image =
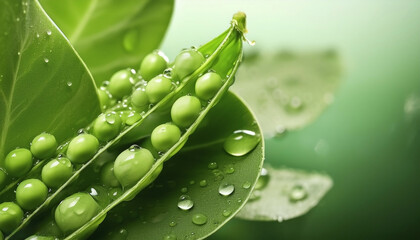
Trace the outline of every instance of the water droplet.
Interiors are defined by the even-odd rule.
[[[47,63],[49,62],[49,59],[48,58],[44,58],[44,62]]]
[[[20,20],[20,18],[18,16],[16,19],[16,22],[19,22]]]
[[[199,214],[194,214],[192,217],[192,222],[197,225],[203,225],[207,223],[207,216],[206,216],[203,214],[197,213]]]
[[[130,30],[124,35],[123,40],[123,46],[125,50],[131,52],[135,50],[138,42],[138,31],[134,29],[132,30]]]
[[[248,181],[247,181],[243,183],[242,187],[245,189],[249,189],[251,187],[251,183]]]
[[[176,235],[172,234],[170,234],[165,236],[164,236],[163,240],[177,240],[177,239]]]
[[[124,240],[128,238],[128,231],[125,229],[121,229],[118,233],[118,239],[120,240]]]
[[[277,125],[275,129],[275,137],[280,137],[285,135],[283,134],[285,134],[287,130],[285,126],[283,125]]]
[[[115,200],[119,198],[122,194],[122,192],[123,194],[122,189],[118,188],[113,188],[108,192],[108,196],[112,199]]]
[[[48,36],[51,36],[52,33],[51,30],[47,30],[46,33]]]
[[[206,187],[207,185],[207,180],[201,180],[199,184],[201,187]]]
[[[295,202],[300,201],[306,198],[307,196],[307,192],[305,188],[301,185],[295,185],[291,190],[289,195],[289,199],[291,202]]]
[[[181,190],[181,193],[187,193],[188,192],[188,188],[186,187],[182,187],[184,188],[181,188],[180,192]]]
[[[216,169],[218,166],[216,162],[212,162],[208,164],[208,168],[211,169]]]
[[[19,52],[18,50],[17,55],[20,56],[21,54],[20,50]]]
[[[189,210],[194,206],[194,202],[192,201],[188,195],[181,195],[181,197],[180,197],[177,205],[180,209],[185,211]]]
[[[86,132],[86,129],[82,128],[80,129],[79,129],[77,133],[78,135],[83,134],[87,133]]]
[[[38,33],[36,33],[36,37],[39,38],[40,36],[40,34]]]
[[[215,177],[215,181],[220,181],[224,179],[224,176],[222,171],[218,169],[214,169],[213,171],[212,169],[212,173],[213,173]]]
[[[303,107],[303,103],[301,99],[302,98],[300,98],[296,96],[294,97],[292,97],[287,107],[287,110],[292,111],[298,111],[302,109]]]
[[[261,170],[260,177],[259,177],[255,186],[255,189],[260,190],[266,187],[269,181],[270,177],[268,172],[267,169],[263,168]]]
[[[136,144],[134,144],[129,147],[129,151],[133,151],[131,152],[137,151],[142,148],[138,145]]]
[[[234,173],[235,171],[234,166],[233,168],[233,164],[228,164],[227,166],[226,164],[224,171],[225,169],[225,173],[230,174]]]
[[[170,228],[171,227],[174,227],[178,224],[176,222],[172,221],[169,223]]]
[[[69,81],[70,82],[68,82],[65,84],[69,87],[71,87],[73,83]]]
[[[168,68],[164,70],[163,75],[163,76],[167,78],[171,78],[172,77],[172,73],[173,69],[172,68]]]
[[[223,215],[225,217],[227,217],[231,215],[231,211],[229,210],[223,210],[222,216]]]
[[[248,153],[255,148],[260,141],[260,136],[255,133],[255,132],[247,130],[237,130],[231,135],[227,138],[224,144],[224,150],[229,154],[233,156],[242,156]]]
[[[140,114],[134,111],[131,111],[128,115],[125,121],[126,124],[130,126],[134,124],[139,121],[142,117]]]
[[[194,185],[195,183],[194,179],[193,181],[192,179],[189,183],[190,185]]]
[[[235,188],[233,184],[230,184],[224,183],[219,186],[219,194],[223,195],[224,196],[228,196],[232,194],[234,192]]]
[[[116,121],[117,119],[116,118],[118,117],[115,112],[109,112],[111,113],[107,113],[105,116],[105,119],[108,124],[113,125]]]

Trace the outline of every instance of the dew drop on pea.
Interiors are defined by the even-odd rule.
[[[233,184],[223,183],[219,186],[219,194],[223,196],[228,196],[232,194],[234,192],[235,188]]]
[[[163,240],[177,240],[177,239],[176,235],[172,234],[170,234],[165,236],[164,235]]]
[[[305,199],[307,196],[308,195],[306,190],[303,186],[299,185],[295,185],[291,190],[289,194],[289,200],[292,202],[297,202]]]
[[[140,145],[134,144],[129,147],[129,151],[134,152],[140,149],[142,147],[138,146]]]
[[[198,214],[194,214],[192,217],[192,222],[197,225],[203,225],[207,223],[207,216],[203,214],[199,213]]]
[[[245,155],[254,149],[260,141],[260,136],[255,133],[255,132],[248,130],[237,130],[225,140],[224,146],[224,150],[229,154],[233,156],[243,156]]]
[[[108,113],[105,115],[105,119],[107,123],[113,125],[116,121],[117,115],[110,113]]]
[[[259,177],[255,186],[256,191],[257,190],[260,190],[266,187],[270,179],[270,176],[268,170],[264,168],[261,169],[260,177]]]
[[[212,162],[208,164],[208,168],[211,170],[216,169],[218,166],[216,162]]]
[[[191,209],[194,206],[194,202],[192,201],[188,195],[181,195],[181,197],[180,197],[177,205],[179,209],[186,211]]]

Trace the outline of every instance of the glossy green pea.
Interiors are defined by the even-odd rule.
[[[56,139],[53,135],[46,133],[41,133],[33,139],[30,149],[32,153],[36,158],[41,159],[47,159],[52,157],[55,153],[56,149],[58,145]]]
[[[150,103],[148,97],[146,93],[146,89],[144,88],[138,88],[132,93],[131,98],[131,103],[136,110],[140,112],[147,110],[148,107]]]
[[[90,158],[94,156],[98,149],[99,145],[98,139],[94,136],[89,134],[84,133],[79,135],[70,141],[67,151],[67,156],[70,160],[71,162],[76,163],[83,163],[87,162]]]
[[[7,234],[11,232],[19,226],[23,218],[23,212],[21,208],[16,204],[12,202],[4,202],[0,204],[0,231]]]
[[[7,175],[4,170],[0,168],[0,190],[5,186],[7,179]]]
[[[170,79],[163,76],[159,75],[148,82],[148,83],[145,90],[149,101],[151,102],[149,103],[156,103],[163,99],[163,98],[171,92],[173,87],[172,82]]]
[[[131,94],[134,81],[131,71],[129,69],[125,69],[117,72],[111,77],[108,87],[108,91],[110,92],[112,96],[118,99],[120,99],[125,96]]]
[[[17,177],[23,176],[26,173],[31,169],[33,162],[32,157],[32,153],[27,149],[23,148],[19,148],[12,151],[6,156],[4,165],[6,172],[12,176]]]
[[[122,186],[126,187],[134,185],[150,170],[153,165],[155,161],[153,156],[150,151],[144,148],[131,148],[122,152],[116,159],[114,163],[114,172],[115,176],[121,184]]]
[[[201,66],[201,65],[205,60],[205,59],[202,54],[198,51],[193,49],[188,49],[190,50],[185,50],[180,53],[175,59],[174,64],[173,73],[177,78],[181,80],[192,73]]]
[[[168,59],[162,51],[154,51],[146,56],[143,60],[140,66],[140,73],[144,80],[148,81],[154,77],[160,74],[167,68],[168,64]]]
[[[111,106],[112,99],[111,99],[112,97],[108,91],[105,88],[101,87],[101,88],[97,90],[97,92],[100,104],[102,109],[104,110]]]
[[[77,193],[68,197],[61,202],[58,206],[55,211],[55,220],[59,228],[64,232],[70,232],[75,230],[79,228],[85,224],[92,219],[95,215],[99,213],[100,208],[96,201],[87,193]]]
[[[116,187],[120,186],[119,182],[114,173],[114,162],[108,162],[102,167],[101,172],[101,182],[106,186],[112,187]]]
[[[171,124],[161,124],[154,129],[151,135],[151,142],[154,148],[159,151],[166,151],[170,149],[176,142],[178,142],[181,136],[181,132],[179,128],[175,125]]]
[[[117,113],[113,112],[108,112],[110,113],[106,113],[99,115],[99,116],[95,121],[93,127],[93,134],[101,141],[108,141],[116,137],[119,133],[122,126],[122,122],[120,117]]]
[[[219,75],[219,74],[213,72],[209,72],[197,79],[195,86],[195,90],[196,94],[200,99],[204,100],[208,100],[215,96],[215,95],[222,86],[223,84],[222,79]]]
[[[70,178],[73,172],[73,167],[69,159],[67,158],[61,157],[63,158],[54,159],[50,161],[43,167],[41,175],[42,176],[42,180],[48,187],[57,188],[59,187]]]
[[[177,125],[181,127],[187,127],[189,126],[195,121],[199,114],[201,110],[201,105],[200,101],[197,97],[191,96],[183,96],[176,100],[171,109],[171,117],[173,122]]]
[[[23,209],[28,210],[32,210],[36,208],[42,204],[45,200],[47,198],[48,190],[45,184],[41,181],[37,179],[28,179],[23,181],[19,184],[19,185],[16,190],[16,199],[18,203]]]

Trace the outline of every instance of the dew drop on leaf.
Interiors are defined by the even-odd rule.
[[[176,222],[172,221],[169,223],[170,228],[171,227],[174,227],[178,224]]]
[[[251,185],[252,184],[248,181],[247,181],[243,183],[242,188],[247,189],[249,189]]]
[[[51,30],[47,30],[46,33],[48,36],[51,36],[52,33]]]
[[[176,235],[172,234],[170,234],[165,236],[164,235],[163,240],[177,240],[177,239]]]
[[[207,223],[207,216],[203,215],[205,214],[197,213],[199,214],[194,214],[192,217],[192,222],[197,225],[203,225]]]
[[[303,200],[307,197],[307,192],[306,190],[303,186],[299,185],[295,185],[291,190],[289,195],[289,199],[291,202],[295,202]]]
[[[65,84],[69,87],[71,87],[73,83],[72,82],[68,82]]]
[[[192,201],[188,195],[181,195],[181,197],[180,197],[177,205],[179,209],[186,211],[191,209],[194,206],[194,202]]]
[[[227,209],[223,210],[222,216],[223,215],[225,217],[227,217],[231,215],[231,211],[229,210],[225,210]]]
[[[216,162],[212,162],[208,164],[208,168],[212,170],[212,169],[216,169],[218,166]]]
[[[199,184],[201,187],[206,187],[207,185],[207,180],[201,180]]]
[[[44,62],[47,63],[49,63],[49,59],[48,58],[44,58]]]
[[[235,188],[233,184],[223,183],[219,186],[219,194],[223,195],[224,196],[228,196],[232,194],[234,192]]]
[[[270,178],[269,173],[266,168],[262,168],[261,170],[260,177],[259,177],[255,186],[256,191],[257,190],[260,190],[266,187],[268,183]]]
[[[237,130],[231,135],[227,138],[224,144],[224,150],[229,154],[233,156],[242,156],[248,153],[254,149],[260,141],[260,136],[255,133],[255,132],[247,130]]]

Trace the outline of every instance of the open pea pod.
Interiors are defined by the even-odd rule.
[[[205,57],[204,61],[196,70],[191,73],[190,69],[185,70],[183,65],[175,64],[173,73],[178,86],[174,90],[158,101],[147,110],[143,112],[129,124],[126,117],[125,121],[126,125],[116,137],[104,142],[102,146],[93,140],[89,140],[98,150],[93,153],[91,157],[76,165],[76,170],[70,178],[57,189],[51,192],[43,203],[33,211],[28,212],[21,224],[5,238],[8,239],[22,239],[35,232],[66,239],[81,239],[91,234],[102,221],[110,210],[122,202],[131,199],[154,180],[159,174],[163,167],[163,163],[179,151],[190,136],[197,128],[211,108],[216,105],[234,81],[234,76],[242,59],[242,44],[245,18],[240,14],[235,16],[230,28],[224,33],[212,41],[198,49],[199,53]],[[168,131],[168,126],[178,128],[179,136],[169,144],[164,133],[162,139],[161,135],[152,133],[148,152],[154,153],[153,163],[140,179],[131,180],[125,185],[124,170],[119,178],[115,167],[115,174],[123,187],[115,196],[104,195],[101,203],[100,196],[96,199],[99,203],[91,208],[70,214],[93,216],[86,218],[81,226],[67,228],[67,223],[71,226],[75,222],[67,222],[61,219],[57,220],[57,211],[59,216],[64,204],[74,207],[75,202],[84,200],[88,206],[91,198],[87,197],[81,193],[76,193],[62,201],[55,211],[55,222],[50,214],[45,213],[46,209],[53,207],[65,197],[74,192],[82,191],[80,186],[85,186],[87,180],[84,176],[88,173],[99,175],[94,169],[95,163],[99,161],[105,152],[113,146],[131,142],[135,139],[149,135],[152,129],[142,130],[143,124],[149,119],[153,119],[165,127],[163,132]],[[197,79],[203,75],[215,72],[222,78],[222,84],[209,98],[198,92],[196,87]],[[181,98],[198,99],[194,94],[200,95],[200,107],[192,120],[190,116],[185,117],[182,111],[186,101]],[[76,153],[70,154],[74,138],[69,144],[65,144],[58,151],[66,152],[69,158]],[[145,131],[145,135],[135,134],[136,138],[129,140],[129,134],[138,129]],[[124,104],[115,106],[112,110],[125,112],[130,109],[124,109]],[[132,154],[128,152],[142,151],[143,149],[131,148],[120,154]],[[39,173],[39,168],[35,167],[31,172],[29,178]],[[86,130],[95,134],[95,122]],[[83,133],[75,138],[87,138],[91,134]],[[115,119],[106,119],[110,115],[106,115],[104,121],[115,123]],[[170,124],[165,124],[171,117],[174,123]],[[152,118],[153,114],[158,114],[159,118]],[[12,196],[9,190],[6,196]],[[56,221],[60,225],[57,229]],[[182,130],[175,126],[180,125]],[[85,213],[91,211],[90,215]],[[150,81],[146,87],[150,86]],[[96,190],[96,195],[100,195]],[[160,127],[159,125],[153,132]],[[31,222],[31,226],[27,226]]]

